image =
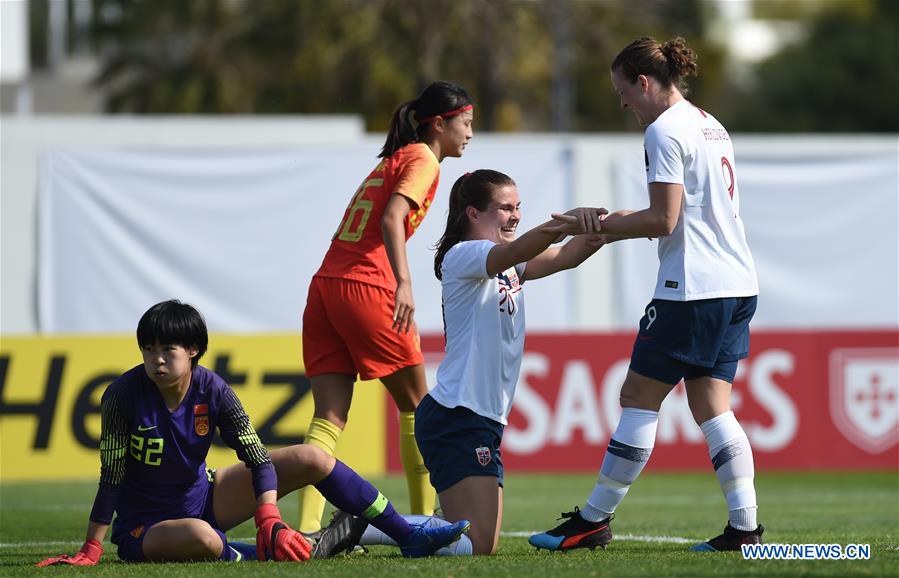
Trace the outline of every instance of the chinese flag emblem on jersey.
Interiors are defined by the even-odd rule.
[[[200,436],[206,436],[209,432],[208,404],[199,404],[194,406],[194,422],[196,434]]]

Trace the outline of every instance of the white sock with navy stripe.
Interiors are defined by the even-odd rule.
[[[615,432],[611,438],[600,469],[598,481],[580,514],[586,521],[597,522],[610,516],[624,498],[633,482],[642,471],[650,456],[654,445],[658,421],[658,412],[634,408],[623,408],[622,415]]]
[[[729,524],[736,529],[746,531],[754,531],[757,527],[757,504],[754,483],[754,465],[752,452],[747,436],[731,410],[702,423],[700,427],[706,438],[712,463],[726,499],[729,512]]]

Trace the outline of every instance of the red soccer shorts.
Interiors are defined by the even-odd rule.
[[[364,380],[374,379],[392,374],[401,369],[423,363],[418,331],[414,324],[408,333],[398,333],[393,327],[394,292],[383,288],[352,280],[334,278],[314,277],[310,285],[303,321],[302,339],[304,363],[307,376],[312,377],[328,373],[357,374]]]

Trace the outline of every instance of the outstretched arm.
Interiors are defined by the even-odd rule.
[[[36,566],[41,567],[56,565],[64,565],[83,566],[96,565],[99,561],[103,553],[102,542],[108,528],[108,524],[101,524],[90,520],[88,527],[86,538],[82,548],[75,555],[61,555],[48,558],[36,564]]]
[[[606,216],[603,220],[603,231],[601,235],[604,245],[631,238],[626,236],[607,233],[604,232],[607,224],[606,221],[613,220],[629,215],[636,211],[626,209],[617,211]]]
[[[610,236],[607,242],[625,238],[658,237],[666,236],[672,233],[679,220],[683,195],[683,185],[677,184],[654,182],[649,185],[650,207],[637,211],[619,211],[602,222],[601,229],[602,233]]]
[[[104,393],[101,404],[101,432],[100,447],[101,469],[100,482],[91,513],[84,543],[80,551],[73,555],[62,555],[48,558],[38,563],[39,567],[54,565],[72,565],[81,566],[98,564],[103,552],[102,543],[107,531],[117,504],[120,485],[124,478],[126,455],[128,443],[128,424],[122,406],[122,395],[118,389],[110,388]]]
[[[601,234],[578,235],[562,247],[550,247],[532,259],[528,261],[523,277],[524,281],[542,278],[560,271],[576,267],[600,249],[606,242]]]
[[[580,235],[598,230],[599,215],[606,213],[605,209],[574,209],[564,214],[553,214],[553,219],[538,226],[526,232],[520,237],[509,243],[495,245],[488,254],[486,265],[487,273],[492,276],[520,263],[529,262],[544,251],[561,236],[570,235]],[[592,212],[596,212],[595,223],[591,216]]]

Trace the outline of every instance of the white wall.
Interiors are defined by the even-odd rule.
[[[760,275],[762,298],[754,328],[899,327],[899,243],[897,239],[899,142],[896,136],[734,136],[744,218]],[[297,146],[297,154],[326,145],[333,151],[346,145],[347,158],[374,157],[383,141],[383,135],[365,135],[358,118],[115,118],[42,118],[2,120],[2,274],[0,322],[3,334],[33,333],[38,327],[35,284],[37,159],[39,152],[61,147],[74,152],[102,147],[137,150],[257,150]],[[530,184],[540,182],[540,158],[559,154],[558,175],[546,175],[562,208],[585,205],[640,209],[646,205],[641,135],[477,135],[463,158],[444,161],[437,201],[409,248],[420,311],[439,311],[429,249],[443,229],[448,191],[459,174],[479,168],[501,169],[520,181],[526,227],[544,215],[542,192]],[[651,292],[657,263],[654,243],[638,240],[609,246],[578,269],[535,284],[528,291],[529,327],[542,330],[595,331],[633,328]],[[365,177],[357,162],[339,178],[356,184]],[[322,217],[321,226],[331,232],[340,215]],[[343,206],[352,194],[353,184],[339,194],[336,205]],[[542,322],[530,324],[532,305],[541,308]],[[316,267],[321,257],[318,248],[308,254]],[[439,321],[429,320],[423,330],[439,330]],[[284,314],[295,319],[301,311],[292,309]]]
[[[203,149],[227,147],[267,147],[358,142],[364,136],[364,123],[358,116],[207,117],[64,117],[42,116],[32,117],[3,118],[0,124],[0,235],[0,327],[4,334],[27,334],[37,331],[36,304],[36,211],[38,154],[52,147],[68,147],[75,150],[85,147]]]

